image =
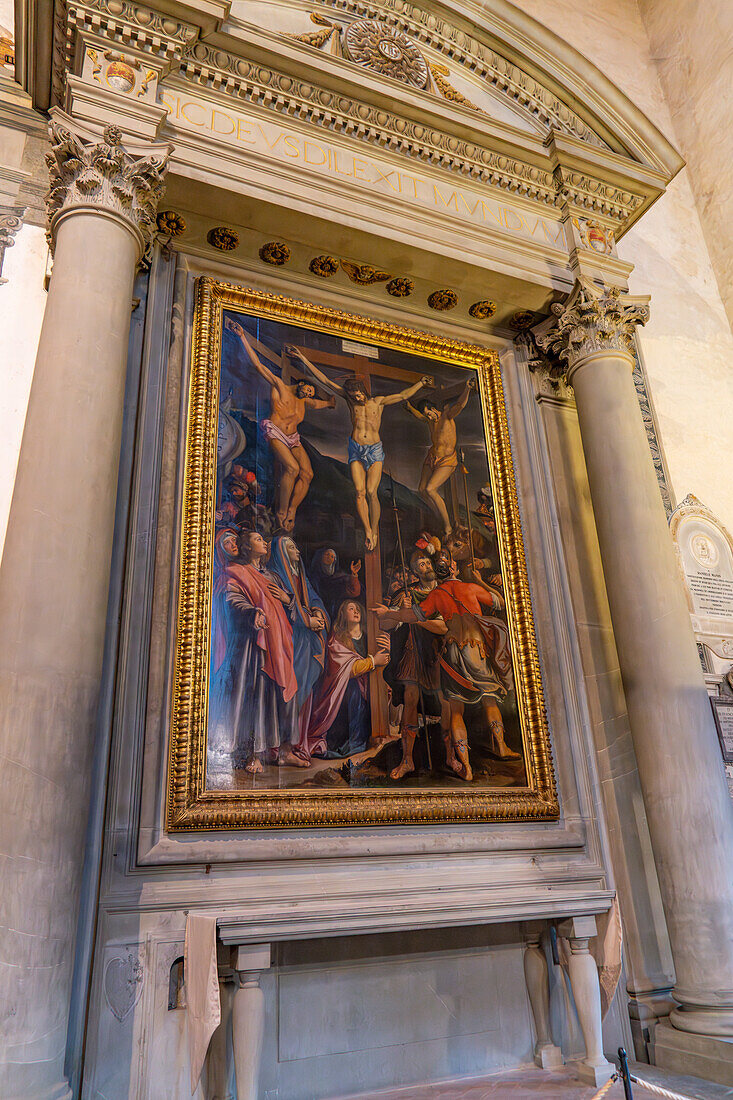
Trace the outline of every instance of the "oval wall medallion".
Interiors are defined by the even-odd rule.
[[[418,47],[401,31],[377,20],[362,19],[354,22],[349,26],[345,36],[346,51],[350,59],[381,74],[420,88],[427,88],[429,73],[427,62]]]

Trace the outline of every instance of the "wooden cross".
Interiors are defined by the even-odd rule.
[[[372,395],[372,377],[392,380],[400,384],[400,388],[407,388],[421,379],[423,372],[414,372],[387,365],[360,355],[341,355],[305,347],[298,348],[311,362],[327,371],[342,371],[347,375],[356,376],[364,385],[368,396]],[[383,602],[383,595],[380,548],[378,543],[374,551],[365,551],[365,578],[367,617],[367,639],[370,652],[376,651],[379,629],[378,617],[369,609],[376,604]],[[380,740],[388,735],[388,706],[387,689],[380,668],[370,673],[370,703],[373,740]],[[285,362],[288,356],[283,356],[283,373]]]

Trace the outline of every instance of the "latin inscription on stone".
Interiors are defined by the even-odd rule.
[[[688,576],[688,583],[698,615],[711,618],[733,618],[733,582],[715,573],[707,573],[700,572]]]
[[[682,516],[677,526],[676,537],[693,615],[697,621],[695,629],[727,636],[733,635],[733,552],[726,533],[707,509],[700,507],[688,507],[688,514]]]

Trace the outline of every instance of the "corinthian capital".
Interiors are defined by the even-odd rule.
[[[5,250],[15,244],[15,236],[23,224],[23,219],[27,207],[0,205],[0,285],[6,284],[7,279],[2,276],[2,272]]]
[[[50,186],[46,201],[48,218],[48,241],[53,250],[58,222],[66,213],[76,209],[96,209],[123,219],[139,238],[141,253],[145,251],[154,232],[157,206],[163,191],[164,179],[172,146],[165,144],[123,145],[121,131],[115,126],[105,126],[102,138],[81,126],[60,111],[53,109],[49,129],[52,147],[46,158],[50,176]]]
[[[645,324],[649,317],[648,299],[623,298],[618,287],[599,286],[586,280],[579,280],[566,303],[555,303],[551,308],[556,318],[555,322],[537,331],[536,340],[541,349],[563,364],[566,372],[570,376],[578,364],[591,355],[604,352],[625,352],[633,357],[634,330],[638,324]]]

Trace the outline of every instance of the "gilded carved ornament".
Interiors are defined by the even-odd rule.
[[[387,281],[390,277],[389,273],[367,264],[357,264],[341,259],[341,266],[348,276],[351,281],[359,285],[366,286],[379,282]]]
[[[329,278],[336,274],[340,267],[340,262],[338,258],[324,254],[314,257],[309,264],[309,270],[314,274],[321,278]]]
[[[497,303],[490,300],[481,300],[472,304],[469,308],[469,315],[475,318],[483,320],[491,317],[496,313]]]
[[[411,295],[414,289],[414,283],[411,279],[404,277],[396,277],[387,282],[386,289],[391,296],[398,297],[406,297]]]
[[[331,38],[334,32],[338,29],[337,26],[329,21],[317,12],[314,11],[310,13],[310,20],[322,29],[318,31],[307,32],[302,34],[290,35],[294,40],[318,49],[322,48]]]
[[[169,237],[176,237],[182,235],[186,230],[186,223],[184,219],[178,212],[171,210],[168,210],[159,212],[156,219],[157,230],[161,233]]]
[[[142,237],[144,249],[148,247],[157,228],[156,219],[157,205],[161,197],[171,149],[168,145],[150,145],[151,154],[145,155],[125,149],[120,130],[114,126],[106,126],[101,140],[73,133],[72,120],[57,110],[49,125],[51,148],[45,159],[49,170],[50,186],[46,201],[49,228],[47,234],[49,245],[53,250],[55,239],[55,226],[61,214],[76,207],[96,208],[114,213],[132,225]]]
[[[649,317],[649,305],[623,300],[619,287],[600,286],[580,279],[566,303],[554,303],[550,309],[557,319],[547,331],[537,333],[536,342],[540,349],[561,365],[561,372],[570,374],[582,360],[598,352],[622,352],[634,358],[634,333],[637,325],[646,323]]]
[[[485,112],[461,93],[449,82],[447,78],[450,74],[449,70],[445,65],[434,63],[430,65],[430,72],[436,86],[446,100],[457,103],[469,109],[483,113]]]
[[[442,289],[431,293],[428,297],[427,301],[430,308],[439,311],[445,311],[450,310],[456,307],[458,300],[457,294],[452,289]]]
[[[351,60],[380,74],[423,89],[429,85],[429,67],[421,51],[403,31],[375,19],[361,19],[353,22],[348,26],[344,39],[345,52]]]
[[[288,245],[283,242],[276,241],[272,241],[264,244],[259,250],[259,256],[262,261],[274,266],[281,266],[287,263],[290,259],[291,255],[291,251]]]
[[[218,250],[225,251],[231,251],[237,248],[239,244],[239,237],[236,232],[227,227],[221,226],[213,227],[208,233],[207,238],[208,243]]]

